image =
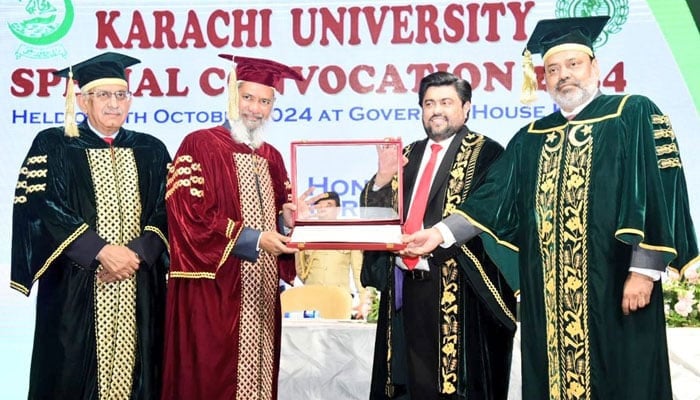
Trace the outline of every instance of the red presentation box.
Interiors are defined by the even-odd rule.
[[[292,141],[291,146],[291,169],[292,191],[298,210],[295,216],[295,227],[292,232],[289,246],[301,249],[374,250],[399,250],[405,247],[401,240],[403,217],[402,202],[402,144],[399,138],[385,139],[321,140]],[[396,190],[398,210],[388,205],[384,207],[361,207],[361,190],[377,171],[380,151],[383,161],[395,157],[397,184]],[[315,204],[328,190],[339,194],[340,207],[324,207]]]

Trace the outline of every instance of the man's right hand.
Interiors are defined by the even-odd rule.
[[[274,231],[266,231],[261,233],[259,246],[263,250],[275,256],[279,256],[280,254],[287,253],[287,254],[296,253],[298,249],[287,246],[286,243],[290,241],[290,237],[286,236]]]
[[[440,231],[436,228],[430,228],[421,230],[409,235],[403,235],[402,240],[406,245],[405,249],[401,250],[398,254],[408,257],[417,257],[424,256],[431,253],[438,245],[442,244],[444,240]]]
[[[107,272],[104,277],[99,278],[104,281],[122,280],[127,278],[134,274],[139,268],[140,260],[137,254],[132,250],[125,246],[110,245],[108,244],[101,249],[96,258]]]

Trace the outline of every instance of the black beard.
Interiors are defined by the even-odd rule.
[[[436,142],[440,142],[449,138],[456,134],[461,127],[456,129],[452,127],[448,127],[440,132],[436,133],[428,126],[424,126],[424,129],[428,137],[429,138]]]

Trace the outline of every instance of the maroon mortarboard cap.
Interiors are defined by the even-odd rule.
[[[233,61],[235,64],[235,69],[232,68],[228,83],[229,98],[228,103],[228,120],[239,120],[239,105],[237,85],[237,81],[242,81],[253,82],[271,87],[280,92],[282,87],[281,83],[283,79],[287,78],[297,80],[304,80],[301,75],[286,65],[271,60],[225,54],[219,54],[220,57]]]
[[[300,74],[291,68],[283,64],[271,60],[256,58],[239,56],[235,56],[227,54],[219,54],[220,57],[233,61],[236,65],[236,74],[237,80],[242,81],[254,82],[275,88],[280,93],[282,88],[281,83],[283,79],[292,79],[300,81],[304,79]]]

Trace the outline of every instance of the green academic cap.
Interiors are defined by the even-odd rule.
[[[87,92],[98,86],[105,85],[121,85],[128,87],[125,70],[129,66],[139,63],[138,59],[125,55],[113,52],[106,52],[81,62],[60,70],[54,72],[55,75],[68,78],[69,82],[67,89],[66,98],[65,135],[72,137],[78,137],[77,125],[75,123],[75,113],[74,109],[75,99],[74,87],[71,80],[76,80],[82,92]]]
[[[552,55],[559,52],[569,50],[576,50],[581,51],[593,57],[593,43],[600,34],[610,17],[606,16],[593,16],[589,17],[578,17],[540,20],[532,33],[523,53],[524,82],[520,101],[527,104],[534,102],[537,85],[537,81],[531,56],[533,54],[541,53],[544,62]]]
[[[269,86],[280,92],[282,88],[282,80],[286,78],[295,80],[302,81],[303,77],[296,71],[286,65],[270,60],[266,59],[229,55],[231,54],[219,54],[219,57],[233,61],[235,65],[230,74],[229,83],[229,97],[228,108],[229,118],[234,119],[238,119],[238,98],[237,81],[242,81],[253,82]]]

